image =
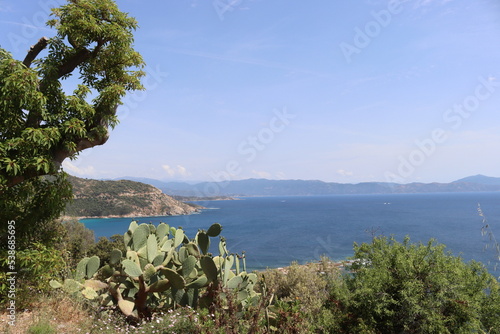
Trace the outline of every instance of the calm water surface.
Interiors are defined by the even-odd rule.
[[[487,237],[481,235],[482,219],[477,212],[478,202],[486,216],[492,232],[500,237],[500,193],[488,193],[386,194],[368,195],[345,195],[294,197],[255,197],[229,201],[195,202],[208,208],[200,213],[187,216],[147,217],[137,218],[140,223],[155,223],[164,222],[174,227],[182,226],[191,239],[199,228],[207,229],[212,223],[217,222],[223,225],[222,235],[227,239],[228,249],[232,252],[246,251],[248,266],[253,269],[286,266],[295,260],[301,263],[318,259],[322,254],[336,260],[341,260],[353,255],[353,243],[370,242],[373,234],[394,235],[400,242],[406,234],[414,241],[427,242],[431,237],[446,245],[447,249],[467,260],[475,259],[488,265],[489,270],[493,272],[498,261],[496,254],[492,248],[484,249],[491,243]],[[125,233],[132,218],[112,218],[108,219],[83,219],[87,227],[94,230],[97,237]],[[217,244],[217,239],[212,239],[213,244]],[[500,272],[500,266],[495,274]]]

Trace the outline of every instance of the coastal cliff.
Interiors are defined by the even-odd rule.
[[[177,200],[165,194],[160,190],[153,186],[138,182],[122,180],[118,181],[105,181],[79,178],[70,176],[69,179],[73,187],[74,200],[66,207],[65,216],[88,217],[129,217],[152,216],[182,215],[189,214],[198,211],[200,207],[193,204],[185,203]]]

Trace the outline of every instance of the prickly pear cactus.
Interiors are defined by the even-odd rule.
[[[200,230],[192,240],[188,239],[182,228],[175,228],[161,222],[157,227],[151,224],[140,224],[133,220],[124,236],[126,254],[116,249],[110,253],[110,262],[99,268],[100,259],[96,256],[82,259],[77,266],[74,279],[66,279],[63,284],[55,281],[50,281],[51,287],[64,289],[68,293],[79,294],[88,299],[96,301],[105,306],[117,305],[124,315],[137,319],[147,317],[151,308],[165,307],[170,308],[189,305],[195,309],[198,305],[207,306],[214,302],[206,292],[207,288],[221,287],[236,294],[243,307],[258,300],[259,295],[254,291],[254,286],[257,281],[257,275],[246,273],[244,256],[230,254],[227,249],[225,239],[220,236],[219,247],[219,256],[214,257],[209,252],[211,238],[218,237],[222,229],[221,225],[217,223],[210,226],[208,230]],[[240,271],[240,259],[243,259],[243,271]],[[232,269],[235,265],[236,272]]]

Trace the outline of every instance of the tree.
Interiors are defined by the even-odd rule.
[[[97,255],[100,259],[100,265],[102,266],[110,262],[110,253],[115,249],[121,250],[124,255],[127,251],[125,244],[123,235],[119,234],[115,234],[108,238],[104,237],[99,237],[98,241],[90,248],[88,256]]]
[[[70,253],[69,254],[70,266],[76,265],[76,264],[81,258],[85,257],[94,246],[95,244],[95,238],[94,231],[85,227],[85,225],[77,220],[76,217],[62,223],[66,233],[64,234],[63,244],[63,248]]]
[[[349,316],[344,318],[345,327],[358,332],[375,333],[460,333],[481,332],[498,333],[492,329],[500,327],[499,283],[481,264],[473,261],[466,263],[460,258],[444,252],[444,245],[438,245],[432,240],[427,244],[411,244],[408,237],[401,244],[392,238],[374,238],[372,244],[355,245],[355,257],[359,260],[352,266],[353,274],[345,279],[348,292],[344,291],[339,297],[341,307]]]
[[[133,32],[137,27],[137,22],[126,14],[119,11],[113,0],[68,0],[68,4],[52,10],[53,18],[46,23],[58,31],[54,38],[43,37],[31,47],[23,61],[15,60],[9,52],[0,48],[0,198],[2,227],[7,220],[15,220],[19,224],[25,224],[31,214],[38,215],[37,222],[48,221],[59,215],[64,208],[64,203],[71,198],[70,186],[61,170],[61,164],[67,158],[75,159],[82,150],[104,144],[109,138],[109,129],[117,124],[117,108],[127,92],[142,89],[140,79],[144,74],[142,70],[144,64],[140,54],[133,49]],[[72,93],[67,93],[63,81],[75,73],[79,73],[79,83]],[[47,198],[43,214],[36,213],[41,207],[31,210],[18,208],[38,200],[43,202]],[[46,187],[51,189],[47,195]],[[59,193],[56,188],[63,188]]]
[[[14,222],[15,233],[16,249],[22,249],[29,248],[32,243],[40,243],[47,246],[56,246],[62,239],[64,234],[64,230],[58,218],[60,214],[65,208],[66,202],[72,199],[71,186],[66,180],[66,173],[60,173],[56,176],[31,178],[13,187],[8,188],[4,193],[0,194],[0,217],[1,221],[0,226],[2,239],[6,237],[8,225],[7,222]],[[2,240],[2,245],[7,245],[6,241]]]

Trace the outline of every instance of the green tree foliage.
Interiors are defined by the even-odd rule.
[[[109,239],[105,237],[100,237],[97,242],[91,247],[88,253],[88,256],[92,256],[94,255],[99,257],[101,265],[102,266],[110,262],[110,255],[113,249],[119,249],[124,255],[127,250],[125,246],[123,235],[117,234],[113,234]]]
[[[76,157],[80,151],[107,142],[109,129],[118,123],[116,112],[121,100],[127,92],[142,89],[140,81],[144,64],[140,54],[133,49],[133,32],[137,27],[136,20],[119,11],[113,0],[68,0],[68,4],[52,10],[53,18],[46,23],[57,30],[57,35],[51,39],[44,37],[31,47],[23,60],[15,60],[8,51],[0,48],[0,185],[1,221],[16,220],[21,239],[21,230],[40,225],[59,215],[67,201],[71,197],[70,186],[60,168],[64,159]],[[67,92],[63,82],[76,72],[80,81],[73,92]],[[54,175],[50,178],[39,178],[45,175]]]
[[[30,308],[32,302],[36,302],[38,296],[52,290],[48,282],[52,279],[61,279],[67,275],[67,267],[64,258],[64,251],[51,246],[47,246],[37,242],[35,242],[26,249],[16,252],[16,261],[19,268],[15,276],[16,280],[16,308],[21,309]],[[0,304],[4,305],[9,300],[7,296],[9,288],[6,284],[8,276],[5,270],[0,273]],[[7,257],[1,257],[0,264],[1,267],[6,267],[8,261]]]
[[[61,223],[65,230],[65,235],[63,241],[63,248],[69,252],[70,262],[68,265],[72,266],[77,264],[75,263],[88,254],[90,250],[94,247],[95,243],[95,238],[94,233],[91,229],[86,228],[84,224],[80,222],[75,218],[69,220]]]
[[[7,232],[7,221],[15,221],[15,233],[16,249],[24,249],[34,242],[38,242],[50,246],[54,246],[60,242],[64,233],[60,222],[56,220],[65,207],[65,203],[72,198],[70,185],[66,182],[66,173],[61,173],[56,176],[50,176],[34,178],[25,181],[14,187],[10,187],[0,195],[0,229],[3,241]],[[2,245],[6,245],[5,241]]]
[[[445,252],[444,245],[437,244],[432,240],[427,244],[412,244],[407,237],[402,243],[382,237],[375,238],[371,244],[355,245],[355,257],[359,260],[352,266],[353,274],[345,279],[345,286],[340,286],[335,297],[338,308],[348,315],[343,319],[345,327],[359,332],[374,333],[466,333],[491,330],[499,325],[500,309],[498,302],[498,283],[479,262],[464,263],[462,259]]]

